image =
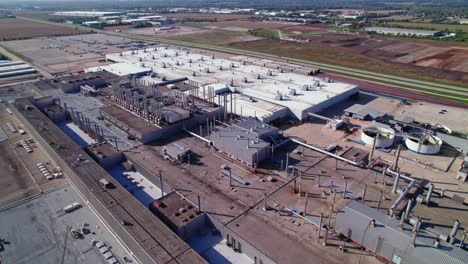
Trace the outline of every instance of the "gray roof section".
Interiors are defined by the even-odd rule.
[[[396,121],[410,124],[414,122],[415,120],[415,118],[405,115],[395,115],[394,120]]]
[[[267,139],[263,136],[266,135],[270,135],[275,136],[278,132],[279,129],[275,127],[262,122],[256,119],[252,118],[248,118],[240,121],[232,125],[236,127],[242,128],[251,132],[258,134],[258,137],[264,140]]]
[[[356,104],[353,105],[348,108],[346,110],[345,108],[345,112],[360,116],[364,118],[368,116],[370,116],[373,118],[380,117],[386,115],[386,113],[375,109],[366,105]]]
[[[434,132],[434,135],[440,138],[443,142],[456,148],[458,148],[462,150],[466,153],[468,153],[468,139],[466,139],[459,137],[443,133],[438,132]]]
[[[258,137],[256,133],[232,125],[224,129],[213,133],[210,138],[213,142],[215,147],[220,150],[228,154],[249,164],[253,164],[255,161],[254,155],[255,155],[260,151],[266,148],[268,148],[269,144]]]
[[[414,247],[412,243],[412,225],[404,224],[403,228],[399,228],[399,220],[392,218],[381,212],[355,201],[351,201],[341,210],[337,213],[335,229],[357,243],[361,244],[385,258],[391,260],[396,256],[401,257],[401,263],[446,263],[457,264],[468,263],[468,252],[441,241],[439,247],[435,247],[433,244],[437,239],[420,231]],[[375,227],[369,226],[372,219],[376,221]]]

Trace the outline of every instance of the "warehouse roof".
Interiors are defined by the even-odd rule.
[[[259,121],[253,118],[247,118],[241,120],[233,125],[244,129],[251,132],[258,134],[258,135],[261,139],[263,135],[267,134],[276,133],[279,129],[275,127]]]
[[[119,76],[134,75],[139,75],[151,72],[150,68],[143,67],[132,64],[126,63],[114,63],[112,64],[94,67],[89,68],[85,69],[85,72],[92,72],[107,71]]]
[[[125,62],[135,64],[145,63],[146,67],[152,67],[153,71],[169,79],[187,77],[201,86],[208,85],[227,85],[237,92],[289,108],[296,118],[301,119],[306,116],[305,111],[315,106],[319,109],[321,105],[327,108],[334,98],[341,95],[346,96],[358,91],[358,86],[331,81],[303,74],[304,69],[297,67],[290,67],[288,71],[249,63],[245,63],[204,54],[178,49],[160,47],[149,49],[124,52],[106,55],[107,59],[117,62]]]
[[[53,15],[64,16],[77,16],[92,17],[107,16],[124,15],[127,13],[125,12],[108,12],[90,11],[61,11],[57,12],[54,12]]]
[[[371,27],[364,29],[367,31],[380,33],[387,34],[392,34],[397,35],[395,34],[406,35],[412,35],[429,36],[438,34],[441,31],[429,30],[408,29],[400,28],[379,27]]]
[[[336,224],[335,229],[346,236],[370,249],[375,250],[376,246],[376,241],[380,239],[386,244],[394,248],[394,252],[377,252],[388,259],[392,259],[396,254],[400,257],[404,263],[448,263],[457,264],[468,263],[468,252],[441,241],[438,247],[434,245],[436,238],[423,234],[419,234],[416,239],[415,246],[413,244],[412,225],[404,224],[403,228],[399,228],[399,220],[392,218],[381,212],[356,201],[352,201],[339,211],[336,217]],[[375,227],[370,226],[371,220],[375,220]]]

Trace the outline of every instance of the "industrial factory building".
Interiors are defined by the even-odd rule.
[[[240,115],[249,116],[256,113],[258,108],[258,116],[265,120],[271,121],[269,114],[275,118],[288,117],[301,120],[305,119],[309,112],[314,113],[319,112],[331,106],[347,99],[358,92],[358,86],[337,82],[329,78],[320,78],[311,76],[316,70],[298,66],[286,68],[286,66],[269,67],[268,63],[263,60],[244,60],[240,58],[235,60],[219,58],[185,49],[179,49],[162,47],[136,50],[106,55],[106,59],[110,61],[138,65],[144,65],[151,68],[156,75],[167,80],[186,78],[195,86],[200,87],[211,85],[226,87],[231,91],[244,97],[230,99],[226,106],[230,112]],[[240,101],[245,100],[265,102],[278,107],[268,107],[269,111],[264,111],[261,103],[257,106],[253,104],[246,104]]]
[[[276,138],[278,134],[278,128],[273,127],[253,119],[246,119],[225,128],[219,131],[214,132],[211,137],[214,147],[232,157],[245,163],[250,166],[257,167],[259,163],[267,158],[270,151],[270,142],[274,142],[274,138]]]
[[[410,36],[427,37],[431,36],[436,37],[444,35],[441,31],[429,30],[406,29],[402,28],[377,27],[370,27],[365,29],[368,33],[369,32],[380,34],[393,35]]]
[[[392,263],[450,263],[457,264],[468,263],[468,256],[464,250],[431,236],[423,235],[417,235],[420,227],[415,227],[405,223],[400,223],[400,221],[381,212],[356,201],[351,201],[342,209],[337,213],[336,218],[335,230],[374,253]]]
[[[77,76],[72,76],[66,77],[60,80],[61,84],[60,87],[64,93],[72,93],[79,92],[82,86],[89,86],[95,88],[101,88],[106,86],[107,84],[105,80],[101,76],[90,73],[90,74],[81,75]]]
[[[126,12],[108,12],[90,11],[57,11],[59,12],[54,12],[53,15],[60,16],[80,17],[99,17],[118,16],[123,16],[127,14]]]
[[[224,108],[218,106],[212,101],[195,100],[184,93],[176,90],[169,90],[158,87],[147,86],[140,82],[133,79],[129,81],[122,82],[112,85],[112,100],[116,103],[99,109],[101,116],[119,128],[143,143],[148,143],[162,137],[171,135],[184,129],[188,129],[194,126],[204,123],[207,119],[212,120],[216,117],[223,116]]]
[[[0,64],[0,78],[23,75],[34,73],[37,71],[30,65],[26,63],[18,61],[10,62],[12,61],[1,61]]]

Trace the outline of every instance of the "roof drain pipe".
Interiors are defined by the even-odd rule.
[[[293,138],[290,140],[298,144],[306,147],[316,151],[327,155],[333,157],[337,159],[348,163],[358,167],[363,167],[363,164],[361,163],[355,162],[337,155],[335,154],[324,150],[313,146],[300,141],[296,139]]]

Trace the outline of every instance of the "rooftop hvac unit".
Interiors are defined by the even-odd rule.
[[[296,89],[292,88],[293,89],[289,89],[288,94],[289,95],[296,95]]]
[[[313,86],[316,87],[320,87],[320,83],[317,79],[315,82],[314,80]]]
[[[307,91],[309,90],[309,85],[303,85],[302,90]]]
[[[276,100],[281,101],[282,99],[282,95],[281,94],[277,94],[274,96],[274,100]]]

